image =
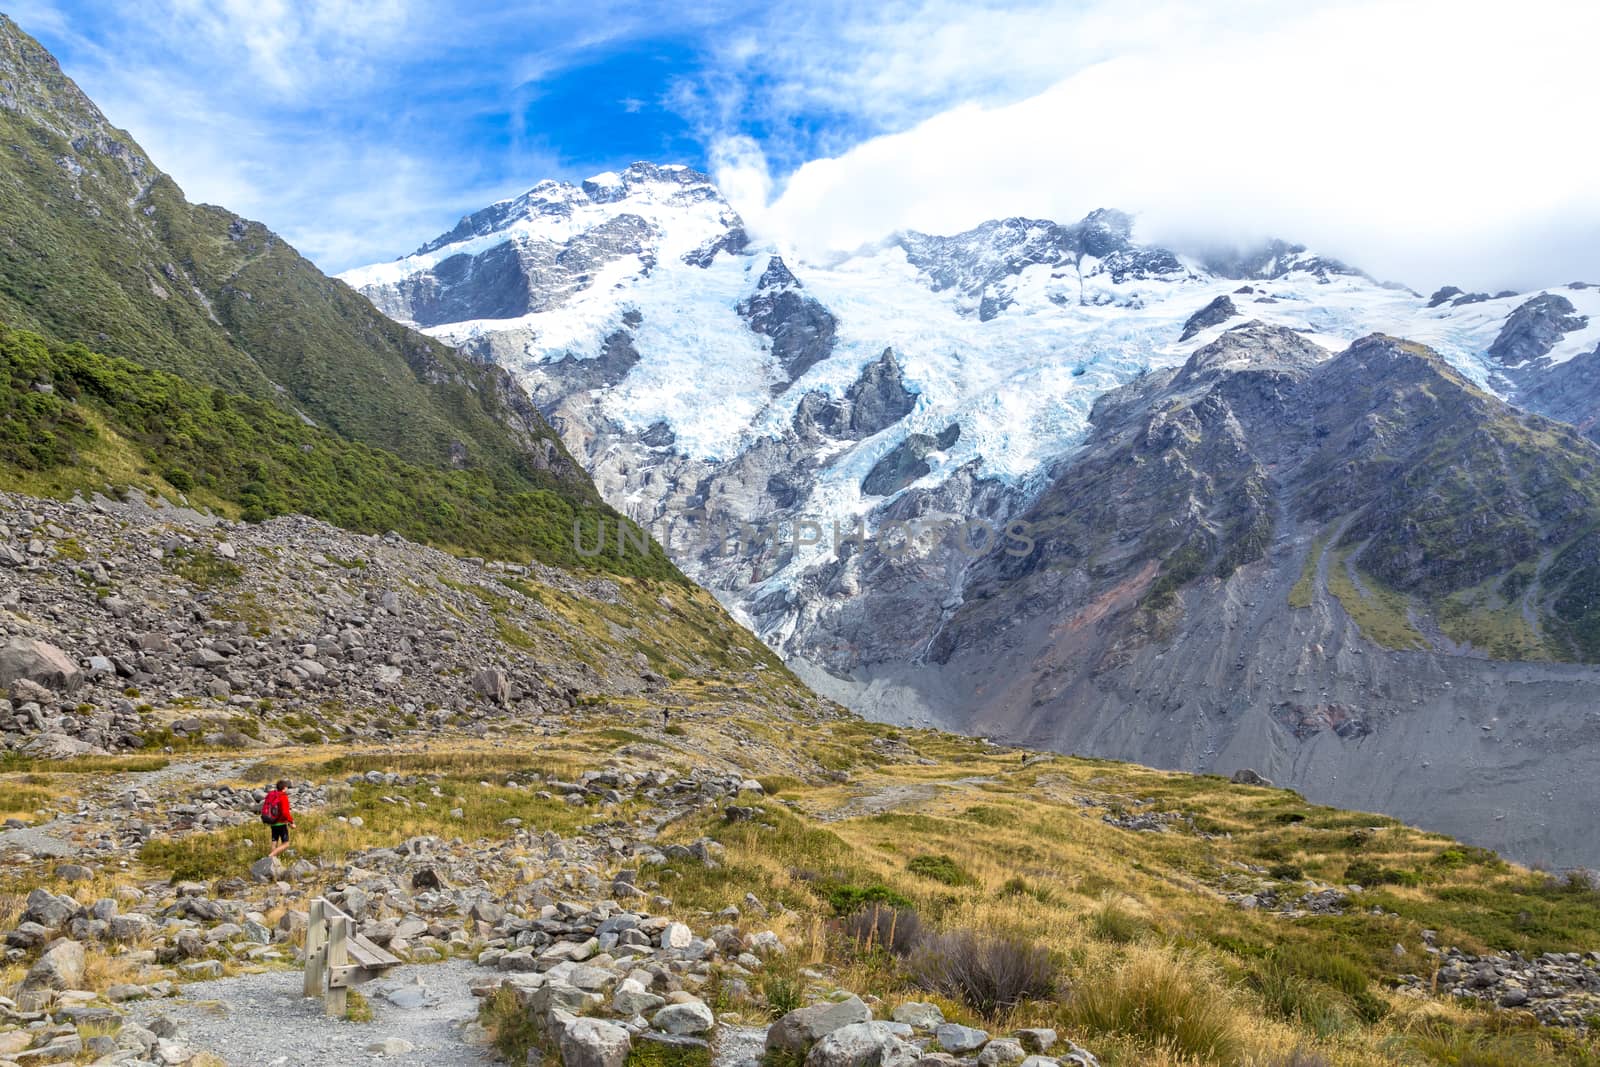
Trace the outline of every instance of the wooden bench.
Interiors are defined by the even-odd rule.
[[[303,996],[323,996],[327,1016],[342,1017],[346,1014],[348,990],[382,975],[388,969],[400,964],[401,960],[366,937],[354,932],[353,920],[325,898],[316,898],[311,903],[304,950],[305,962]]]

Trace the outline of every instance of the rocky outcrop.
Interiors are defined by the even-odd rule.
[[[1543,1024],[1570,1027],[1592,1027],[1596,1012],[1600,1010],[1600,953],[1545,953],[1530,959],[1515,951],[1477,957],[1452,947],[1441,951],[1430,942],[1427,950],[1438,958],[1438,970],[1431,979],[1416,975],[1402,976],[1402,988],[1419,992],[1435,992],[1478,1001],[1501,1008],[1530,1012]]]
[[[1224,322],[1231,318],[1238,317],[1240,313],[1228,295],[1220,295],[1185,321],[1179,341],[1188,341],[1201,331]]]
[[[793,422],[796,430],[804,438],[824,436],[840,439],[860,440],[871,436],[895,424],[914,410],[918,394],[906,388],[901,367],[892,349],[886,349],[877,360],[867,365],[841,398],[836,399],[816,392],[806,394],[797,407]]]
[[[1138,245],[1132,241],[1132,217],[1112,209],[1098,209],[1075,224],[1064,225],[1046,220],[1011,218],[987,222],[971,230],[947,237],[909,231],[898,239],[907,257],[933,291],[956,290],[966,298],[966,309],[983,321],[990,321],[1014,304],[1017,277],[1030,268],[1043,267],[1055,272],[1068,272],[1082,283],[1091,276],[1106,276],[1114,285],[1133,280],[1182,278],[1187,272],[1176,256],[1166,249]],[[1085,294],[1079,298],[1086,303],[1098,303],[1100,298]]]
[[[1588,322],[1587,317],[1576,314],[1576,309],[1568,298],[1559,294],[1545,293],[1530,299],[1517,307],[1506,320],[1499,334],[1488,350],[1488,355],[1507,368],[1517,368],[1542,360],[1567,334],[1584,328]]]
[[[824,306],[804,293],[801,285],[780,257],[773,256],[758,281],[755,293],[739,304],[738,310],[752,331],[770,339],[772,353],[787,379],[775,387],[775,392],[781,392],[813,366],[832,355],[838,321]]]
[[[953,424],[937,435],[911,434],[875,464],[862,481],[862,493],[875,496],[890,496],[932,472],[926,458],[934,452],[948,449],[960,438],[960,424]]]
[[[1366,277],[1361,272],[1335,259],[1309,252],[1305,246],[1275,238],[1253,247],[1215,250],[1202,257],[1202,262],[1207,269],[1222,277],[1241,280],[1273,280],[1294,272],[1305,272],[1325,281],[1329,276],[1344,275]]]

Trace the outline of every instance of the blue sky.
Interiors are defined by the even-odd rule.
[[[1001,99],[1046,82],[1044,74],[974,86],[970,70],[950,72],[945,89],[928,81],[852,96],[845,88],[898,21],[930,12],[929,3],[890,3],[865,16],[852,4],[815,3],[783,9],[769,3],[515,3],[498,5],[400,0],[170,0],[149,7],[97,0],[17,0],[8,12],[47,46],[115,123],[129,129],[195,199],[218,202],[276,227],[328,270],[401,254],[448,227],[459,215],[548,177],[579,178],[640,159],[709,167],[717,145],[748,136],[778,173],[934,113],[953,99]]]
[[[1551,0],[1304,0],[802,0],[796,3],[461,2],[452,0],[12,0],[5,8],[192,196],[267,222],[329,271],[402,255],[451,226],[459,216],[549,177],[580,178],[642,158],[710,169],[753,228],[800,251],[831,252],[906,226],[945,233],[1010,213],[1067,219],[1104,205],[1135,211],[1143,237],[1177,244],[1289,237],[1422,289],[1447,282],[1490,289],[1600,279],[1600,195],[1589,118],[1588,50],[1600,34],[1600,6]]]

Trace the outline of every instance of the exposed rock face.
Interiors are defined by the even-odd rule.
[[[1517,375],[1518,386],[1514,395],[1519,405],[1558,420],[1572,424],[1592,440],[1600,441],[1600,345],[1594,350],[1580,354],[1565,362],[1545,368],[1539,367],[1537,361],[1524,373]]]
[[[1013,218],[988,222],[972,230],[946,238],[909,231],[900,241],[909,262],[921,271],[928,285],[936,291],[955,289],[966,298],[965,306],[982,321],[990,321],[1015,303],[1016,277],[1029,267],[1044,266],[1081,278],[1103,273],[1114,283],[1153,278],[1181,278],[1186,270],[1176,256],[1164,249],[1136,245],[1131,239],[1132,217],[1120,211],[1100,208],[1076,224],[1063,225],[1045,220]]]
[[[802,287],[780,258],[774,255],[758,281],[755,294],[739,305],[739,312],[747,321],[751,330],[771,339],[772,353],[791,382],[831,354],[838,322],[827,309],[801,291]],[[781,384],[775,389],[781,392],[787,384]]]
[[[908,486],[932,471],[926,460],[932,452],[946,450],[960,438],[960,426],[954,423],[937,437],[925,434],[912,434],[876,464],[862,482],[862,490],[866,495],[889,496]]]
[[[1205,267],[1220,276],[1233,279],[1268,280],[1279,278],[1293,271],[1307,272],[1326,282],[1333,275],[1363,276],[1361,272],[1335,259],[1309,252],[1305,246],[1275,239],[1255,248],[1218,251],[1202,257]]]
[[[1240,314],[1229,295],[1221,295],[1198,311],[1185,322],[1180,341],[1188,341],[1201,331],[1224,322]]]
[[[1507,319],[1500,333],[1488,350],[1489,355],[1507,367],[1517,367],[1543,359],[1566,334],[1584,328],[1588,322],[1586,317],[1576,314],[1576,309],[1568,298],[1559,294],[1542,294],[1523,303]]]
[[[1521,414],[1475,390],[1418,347],[1374,337],[1333,358],[1294,333],[1256,325],[1237,328],[1195,354],[1183,369],[1157,375],[1101,398],[1090,443],[1021,519],[1036,531],[1037,548],[1027,556],[986,555],[967,570],[960,603],[937,625],[920,672],[887,666],[858,672],[889,713],[918,709],[943,719],[959,707],[970,726],[1009,739],[1196,770],[1254,768],[1313,796],[1358,808],[1377,806],[1520,856],[1578,864],[1600,855],[1600,836],[1550,831],[1549,801],[1532,801],[1518,782],[1530,746],[1572,776],[1592,762],[1600,736],[1576,709],[1600,683],[1594,667],[1528,664],[1512,673],[1470,648],[1442,603],[1541,559],[1538,577],[1478,606],[1482,616],[1535,621],[1521,656],[1589,657],[1591,626],[1583,596],[1600,556],[1589,545],[1600,453],[1567,429]],[[1495,719],[1512,708],[1526,725],[1515,746],[1499,745]],[[1375,615],[1380,596],[1409,605],[1387,636]],[[1467,785],[1457,773],[1464,746],[1482,771]],[[1458,480],[1505,487],[1505,495],[1462,494]],[[1447,520],[1436,511],[1446,500],[1468,510]],[[1548,453],[1532,442],[1546,433],[1560,444]]]
[[[835,399],[818,392],[806,393],[797,408],[793,423],[798,433],[809,439],[821,437],[856,440],[869,437],[895,424],[913,411],[918,395],[906,388],[902,371],[892,349],[885,349],[879,359],[866,367],[841,398]]]

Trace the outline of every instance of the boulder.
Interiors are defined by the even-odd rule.
[[[1020,1064],[1027,1056],[1027,1051],[1019,1040],[1008,1038],[991,1040],[983,1048],[978,1057],[978,1063],[983,1067],[1005,1067],[1005,1065]]]
[[[20,751],[29,758],[51,760],[63,760],[86,755],[105,755],[105,750],[99,747],[58,732],[37,735],[21,746]]]
[[[949,1052],[960,1054],[976,1051],[989,1042],[989,1036],[985,1031],[952,1023],[946,1023],[935,1028],[935,1037],[941,1048]]]
[[[842,1027],[871,1021],[871,1012],[861,999],[853,996],[845,1000],[797,1009],[786,1014],[770,1027],[766,1036],[765,1047],[769,1050],[782,1050],[802,1055],[824,1036]]]
[[[16,637],[0,647],[0,689],[7,689],[20,680],[25,680],[57,692],[70,693],[76,691],[83,681],[83,673],[76,663],[59,648],[38,640]]]
[[[510,681],[504,673],[495,669],[485,669],[474,675],[471,681],[472,691],[481,697],[502,705],[509,703],[511,696]]]
[[[564,1067],[624,1067],[632,1047],[628,1031],[614,1023],[596,1018],[578,1018],[565,1028],[560,1037],[559,1046]]]
[[[1239,784],[1266,787],[1271,787],[1274,783],[1251,768],[1241,768],[1232,775],[1231,780],[1232,784]]]
[[[921,1057],[921,1050],[902,1040],[891,1031],[890,1024],[869,1021],[847,1025],[831,1032],[818,1040],[806,1056],[805,1067],[915,1067]]]
[[[249,873],[254,881],[263,883],[281,881],[284,876],[284,868],[275,857],[263,857],[250,864]]]
[[[933,1030],[944,1023],[945,1019],[941,1010],[937,1005],[920,1002],[907,1002],[896,1007],[891,1015],[894,1020],[923,1030]]]
[[[651,992],[640,982],[632,978],[622,980],[612,997],[612,1007],[618,1014],[628,1017],[644,1014],[661,1007],[665,1002],[664,998]]]
[[[22,917],[23,921],[35,923],[48,930],[55,931],[62,929],[79,910],[79,905],[72,898],[60,897],[42,888],[35,888],[26,899],[25,908]]]
[[[60,941],[46,951],[27,972],[21,987],[23,991],[38,990],[61,990],[81,988],[84,979],[85,953],[83,945],[74,941]]]
[[[1048,1053],[1055,1045],[1059,1039],[1057,1032],[1053,1029],[1045,1028],[1030,1028],[1017,1031],[1014,1036],[1028,1053],[1041,1054]]]
[[[669,1034],[682,1035],[702,1034],[711,1030],[715,1024],[715,1016],[707,1005],[697,1000],[667,1005],[658,1011],[652,1019],[652,1026]]]

